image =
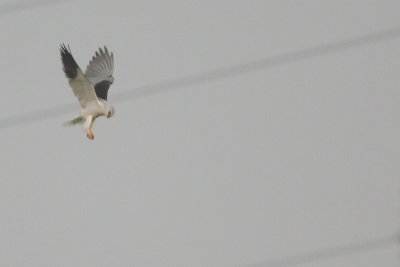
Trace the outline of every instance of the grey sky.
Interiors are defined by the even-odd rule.
[[[394,236],[399,233],[399,158],[400,39],[392,38],[279,65],[203,82],[185,84],[175,91],[168,82],[238,65],[376,33],[400,27],[399,1],[220,1],[70,1],[0,14],[1,49],[0,72],[2,91],[0,121],[43,110],[67,107],[56,115],[48,115],[46,119],[1,128],[0,181],[0,266],[294,266],[294,262],[280,260],[332,248],[332,256],[338,247]],[[105,45],[115,54],[115,82],[109,92],[109,100],[116,108],[115,117],[96,121],[94,142],[89,141],[80,127],[64,128],[61,123],[72,118],[80,109],[61,70],[59,46],[63,42],[68,43],[79,66],[84,69],[97,47]],[[399,266],[399,246],[393,241],[369,250],[298,262],[302,266]],[[158,92],[135,97],[134,92],[158,85]],[[132,96],[121,102],[123,94]]]

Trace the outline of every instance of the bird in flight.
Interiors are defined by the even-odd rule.
[[[94,139],[93,128],[95,120],[101,116],[105,116],[109,118],[113,116],[115,112],[114,108],[107,102],[107,95],[110,87],[114,80],[113,73],[114,64],[113,53],[109,53],[105,46],[104,50],[100,48],[95,54],[88,65],[85,73],[83,73],[72,56],[70,48],[62,44],[60,49],[63,69],[74,94],[78,99],[82,108],[83,108],[78,116],[70,121],[64,123],[65,126],[79,124],[83,124],[84,131],[86,132],[89,139]]]

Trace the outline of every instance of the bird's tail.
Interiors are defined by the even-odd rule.
[[[65,126],[72,126],[76,124],[83,123],[84,121],[83,117],[81,116],[77,116],[77,117],[71,120],[64,123],[62,124]]]

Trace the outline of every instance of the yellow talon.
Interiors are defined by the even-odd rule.
[[[88,131],[87,136],[89,139],[93,140],[94,139],[94,135],[92,131]]]

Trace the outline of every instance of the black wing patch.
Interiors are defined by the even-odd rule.
[[[107,100],[107,96],[109,88],[112,83],[111,82],[107,80],[103,80],[95,85],[94,87],[97,97],[102,99]]]
[[[65,46],[65,44],[62,44],[60,49],[61,57],[63,65],[63,70],[68,78],[73,79],[77,76],[77,71],[79,68],[71,53],[70,48]]]

